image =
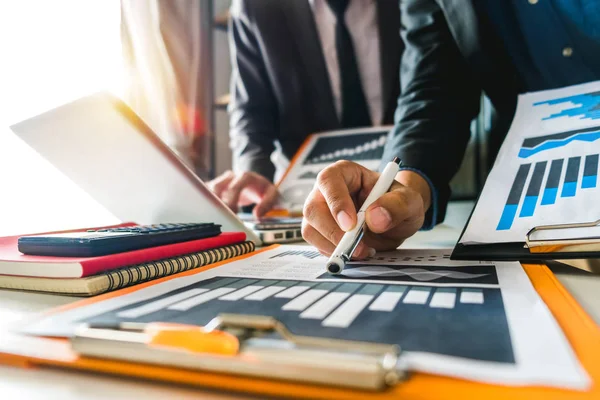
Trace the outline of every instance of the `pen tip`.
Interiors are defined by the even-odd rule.
[[[327,269],[329,273],[333,274],[337,274],[341,272],[341,268],[340,267],[337,263],[332,262],[327,265]]]

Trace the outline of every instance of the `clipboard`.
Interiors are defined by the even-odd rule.
[[[185,369],[164,365],[82,356],[75,351],[67,340],[62,339],[22,336],[11,349],[4,343],[0,343],[0,363],[29,368],[56,368],[85,371],[210,389],[252,394],[262,398],[270,396],[279,398],[349,400],[359,399],[404,400],[408,399],[423,400],[446,398],[471,398],[529,400],[596,399],[600,397],[600,329],[544,265],[523,265],[534,287],[555,317],[593,383],[587,391],[578,391],[536,386],[508,386],[469,381],[450,377],[414,372],[397,383],[377,391],[268,378],[204,370]],[[92,303],[116,296],[115,291],[95,298],[83,300],[79,305]],[[128,293],[139,288],[123,289],[120,294]],[[61,310],[72,309],[76,305],[66,305]],[[190,275],[196,271],[190,271],[179,275]],[[139,286],[150,286],[153,281]],[[167,277],[158,281],[165,281],[173,278]]]
[[[600,220],[590,221],[591,222],[544,225],[533,227],[525,236],[523,242],[470,244],[462,244],[459,239],[451,255],[451,259],[460,260],[526,261],[542,263],[549,260],[558,262],[593,273],[600,274]],[[597,228],[599,235],[589,235],[590,228]],[[471,217],[461,232],[461,239],[468,225]],[[572,234],[567,236],[561,233],[568,231]],[[573,235],[575,231],[580,231],[581,233]]]
[[[122,323],[118,326],[81,326],[70,341],[73,350],[81,356],[172,367],[191,370],[215,372],[277,380],[281,380],[370,391],[382,391],[405,379],[406,375],[398,364],[400,353],[399,346],[392,345],[302,336],[292,334],[282,323],[271,317],[256,315],[220,314],[204,327],[168,324]]]

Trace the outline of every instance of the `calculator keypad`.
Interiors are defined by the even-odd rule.
[[[208,223],[165,223],[163,224],[139,225],[127,227],[93,230],[89,230],[86,232],[106,232],[129,233],[140,233],[144,234],[153,233],[162,233],[179,231],[192,230],[212,225]]]

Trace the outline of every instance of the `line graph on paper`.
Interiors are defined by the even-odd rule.
[[[494,265],[472,265],[451,267],[443,266],[421,265],[417,266],[411,265],[378,265],[356,262],[347,265],[342,274],[338,275],[323,274],[318,278],[327,280],[338,279],[365,279],[377,281],[404,282],[410,282],[417,283],[428,282],[438,284],[449,284],[458,285],[467,284],[490,285],[498,285],[498,280]]]
[[[423,264],[436,265],[437,263],[444,264],[450,260],[451,250],[436,249],[429,252],[417,251],[409,249],[403,249],[399,251],[387,252],[378,252],[373,256],[359,262],[351,261],[350,264],[375,264],[382,265],[403,263],[416,264]]]
[[[330,164],[340,160],[348,160],[358,162],[372,160],[380,161],[382,156],[387,137],[387,133],[378,132],[368,133],[339,136],[326,136],[318,138],[314,146],[305,159],[304,165],[319,164]]]
[[[600,126],[589,128],[576,130],[528,138],[524,139],[520,149],[518,157],[525,159],[537,154],[554,149],[567,146],[574,142],[594,142],[600,139]]]
[[[313,188],[319,173],[329,166],[341,160],[349,160],[371,170],[377,170],[381,162],[390,127],[377,127],[359,131],[345,130],[332,132],[320,133],[311,136],[307,144],[298,155],[298,161],[293,163],[278,186],[281,196],[281,207],[293,211],[301,211],[305,201]]]

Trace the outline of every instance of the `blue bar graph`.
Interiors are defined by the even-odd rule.
[[[572,157],[568,160],[565,178],[561,194],[561,197],[574,197],[576,194],[577,186],[577,182],[579,174],[579,170],[581,161],[581,157]]]
[[[588,155],[585,160],[584,168],[584,172],[582,180],[582,186],[581,184],[582,189],[593,188],[597,187],[598,166],[599,158],[599,154],[593,155]]]
[[[531,164],[522,164],[519,168],[512,186],[508,196],[508,198],[502,214],[496,230],[509,230],[512,226],[525,185]]]
[[[596,187],[597,183],[597,175],[593,175],[595,176],[584,176],[582,182],[582,186],[580,186],[584,189],[588,188],[592,188]]]
[[[564,160],[562,159],[552,160],[549,173],[541,203],[541,205],[550,205],[555,203],[558,192],[560,181]]]
[[[560,201],[564,207],[575,207],[576,203],[568,204],[574,197],[583,195],[584,191],[591,192],[591,189],[599,188],[598,179],[600,164],[600,154],[589,154],[587,155],[571,157],[567,159],[559,159],[539,161],[534,164],[524,164],[520,165],[513,182],[496,228],[499,231],[512,229],[516,218],[526,218],[533,217],[537,208],[555,204]]]
[[[600,92],[590,92],[581,94],[534,103],[534,106],[547,105],[555,105],[564,104],[568,106],[568,107],[559,112],[544,117],[543,120],[548,120],[563,117],[567,117],[581,119],[600,119]]]
[[[536,163],[531,180],[528,187],[521,211],[518,217],[529,217],[533,216],[537,202],[539,198],[540,191],[547,163],[546,161]]]

